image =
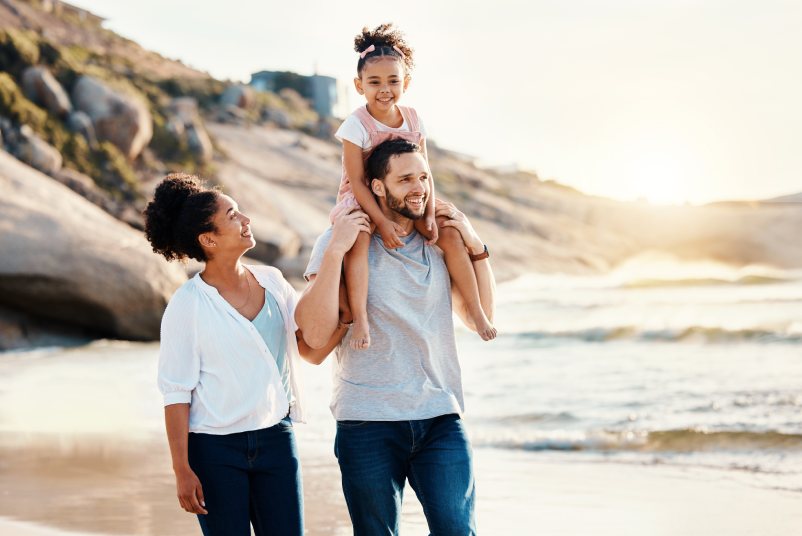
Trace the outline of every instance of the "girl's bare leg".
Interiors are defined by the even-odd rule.
[[[469,313],[476,327],[477,332],[484,341],[495,339],[497,333],[496,329],[488,319],[481,306],[481,302],[475,273],[462,236],[458,230],[452,227],[439,227],[439,237],[436,245],[444,252],[444,259],[451,278],[466,303]],[[429,235],[422,220],[417,220],[415,224],[417,231],[425,236]],[[440,222],[438,217],[438,226]]]
[[[368,251],[370,243],[370,235],[365,232],[360,233],[351,249],[344,257],[345,276],[348,299],[353,317],[353,324],[351,328],[351,335],[350,344],[351,348],[356,350],[369,348],[370,344],[370,332],[367,311],[368,279]]]

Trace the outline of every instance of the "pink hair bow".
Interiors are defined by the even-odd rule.
[[[393,48],[400,56],[404,60],[406,56],[398,46],[394,45]]]
[[[375,51],[375,45],[371,45],[365,49],[361,52],[359,54],[361,59],[364,59],[368,53]]]

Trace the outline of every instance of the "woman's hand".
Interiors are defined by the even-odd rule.
[[[357,209],[349,213],[343,213],[336,217],[333,225],[331,238],[329,244],[329,248],[335,248],[344,255],[348,251],[349,251],[355,242],[359,232],[365,232],[370,233],[369,217],[362,211]]]
[[[188,467],[175,471],[176,477],[177,494],[180,505],[186,512],[197,514],[207,514],[208,512],[205,508],[204,496],[200,481],[195,473]]]
[[[461,212],[451,203],[437,199],[435,207],[435,215],[446,219],[440,223],[440,227],[454,227],[459,231],[465,244],[468,249],[470,254],[478,254],[483,250],[484,244],[476,232],[465,214]]]

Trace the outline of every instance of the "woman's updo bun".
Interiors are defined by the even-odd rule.
[[[201,179],[194,175],[183,173],[170,173],[156,188],[153,200],[148,204],[144,212],[145,218],[145,234],[155,253],[161,254],[169,261],[190,258],[206,262],[206,256],[198,241],[198,235],[215,230],[212,220],[217,208],[219,192],[216,188],[208,188]]]

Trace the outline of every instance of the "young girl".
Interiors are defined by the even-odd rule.
[[[387,248],[397,248],[403,246],[399,236],[402,229],[383,215],[369,187],[370,177],[365,177],[364,163],[373,148],[388,138],[403,138],[422,146],[424,156],[427,156],[425,130],[414,108],[398,105],[399,100],[408,88],[413,61],[413,51],[405,41],[402,34],[390,24],[383,24],[372,30],[365,28],[355,39],[355,49],[359,54],[355,84],[358,93],[365,97],[366,105],[359,108],[342,123],[335,136],[343,142],[343,172],[336,205],[330,215],[332,222],[338,214],[360,208],[370,217],[373,226]],[[427,245],[435,244],[441,249],[452,280],[465,300],[478,332],[484,341],[495,338],[496,331],[483,312],[471,259],[459,232],[450,226],[439,229],[435,216],[435,189],[432,181],[424,218],[415,222],[416,230],[427,238]],[[354,320],[350,344],[353,349],[364,349],[370,346],[370,332],[367,312],[369,235],[362,232],[345,259],[345,277],[348,297]]]

